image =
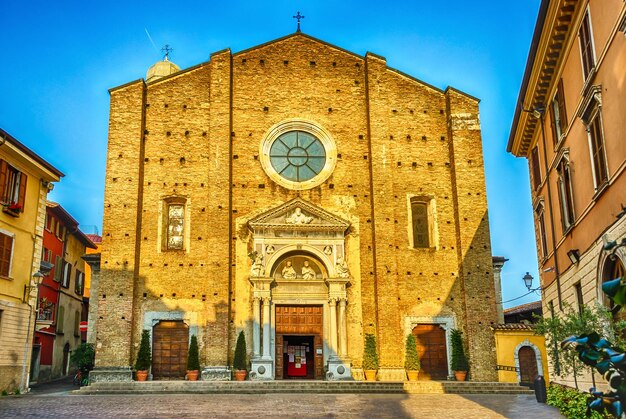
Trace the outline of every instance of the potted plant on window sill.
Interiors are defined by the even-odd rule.
[[[147,381],[148,371],[151,366],[151,353],[150,336],[148,330],[144,330],[142,333],[141,341],[137,357],[135,364],[136,376],[136,381]]]
[[[465,381],[467,376],[468,369],[468,360],[465,354],[462,339],[462,333],[457,329],[452,329],[451,334],[452,357],[451,364],[453,372],[457,381]]]
[[[366,380],[367,381],[376,381],[376,376],[379,365],[379,363],[376,345],[376,340],[374,334],[366,334],[365,338],[365,342],[363,362],[363,368]]]
[[[417,351],[416,342],[415,336],[412,334],[407,335],[405,351],[405,368],[409,381],[418,381],[419,371],[421,367],[420,362]]]
[[[233,365],[235,371],[234,373],[236,381],[244,381],[246,377],[247,373],[246,345],[244,332],[241,330],[236,343]]]
[[[198,379],[200,367],[199,361],[198,348],[198,344],[196,335],[192,335],[189,349],[188,353],[187,370],[187,379],[190,381],[197,381]]]
[[[21,204],[15,202],[11,202],[9,203],[4,203],[3,206],[3,212],[16,217],[22,212],[23,208]]]

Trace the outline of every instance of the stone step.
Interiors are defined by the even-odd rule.
[[[223,394],[296,393],[300,392],[313,393],[379,393],[440,394],[444,393],[467,394],[533,394],[533,391],[514,383],[435,381],[397,382],[331,381],[247,381],[243,382],[225,381],[221,382],[209,381],[149,381],[145,382],[99,382],[72,392],[75,394],[168,394],[182,393],[205,394]]]

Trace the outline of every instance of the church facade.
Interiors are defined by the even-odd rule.
[[[152,340],[152,379],[184,378],[188,341],[193,334],[198,337],[204,379],[228,378],[237,334],[245,332],[252,379],[360,379],[365,333],[375,335],[380,359],[379,380],[404,380],[403,355],[407,334],[416,334],[424,379],[446,379],[451,373],[450,330],[462,329],[474,381],[496,381],[494,339],[491,327],[497,320],[478,106],[478,100],[451,87],[443,91],[387,66],[384,58],[367,52],[363,57],[299,32],[238,53],[225,50],[212,54],[209,61],[182,71],[167,59],[152,67],[147,77],[110,90],[111,101],[101,268],[97,289],[96,368],[93,380],[129,380],[142,330],[149,330]]]

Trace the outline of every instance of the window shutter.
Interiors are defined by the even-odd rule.
[[[55,258],[55,262],[54,271],[55,269],[54,276],[54,281],[59,282],[60,282],[63,270],[63,261],[61,257],[57,255]]]
[[[24,206],[26,193],[27,178],[27,175],[21,171],[19,188],[18,203],[21,208],[21,212],[25,211],[24,210]]]
[[[561,131],[564,133],[568,125],[567,120],[567,116],[565,104],[564,90],[563,85],[563,81],[562,78],[559,82],[557,93],[557,98],[559,110],[560,125]]]
[[[533,174],[533,180],[534,188],[536,191],[541,183],[541,172],[539,164],[539,156],[537,147],[534,147],[531,154],[531,162]]]
[[[10,267],[12,248],[12,243],[13,239],[11,236],[0,233],[0,275],[3,276],[8,277],[10,273]]]
[[[6,161],[2,160],[0,160],[0,201],[5,202],[7,201],[6,197],[7,191],[7,184],[6,186],[7,181],[8,165]]]

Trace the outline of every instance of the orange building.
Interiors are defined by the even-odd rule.
[[[527,158],[529,164],[539,264],[543,294],[543,312],[548,316],[557,314],[569,305],[577,307],[603,300],[601,286],[603,282],[623,275],[626,256],[623,248],[618,250],[614,259],[602,246],[606,243],[626,236],[626,174],[626,131],[623,123],[626,112],[626,3],[622,0],[542,0],[507,148],[515,156]],[[552,381],[571,382],[568,378],[552,376]],[[558,368],[551,364],[551,373],[559,373]]]

